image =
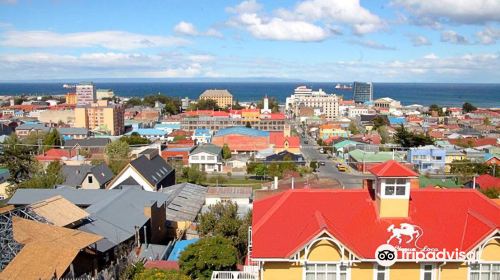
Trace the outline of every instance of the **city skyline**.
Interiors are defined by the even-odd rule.
[[[371,1],[304,0],[300,1],[227,1],[214,3],[194,1],[150,1],[143,3],[108,1],[43,1],[1,0],[0,8],[0,81],[107,78],[196,78],[208,79],[262,77],[316,81],[343,81],[362,80],[384,82],[499,82],[500,58],[497,42],[500,38],[500,1],[415,1],[411,0]]]

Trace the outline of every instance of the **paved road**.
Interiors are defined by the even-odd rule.
[[[334,179],[340,182],[342,186],[346,189],[360,189],[362,186],[362,179],[372,177],[369,175],[363,175],[341,172],[336,168],[335,163],[332,159],[328,159],[326,154],[320,153],[318,149],[319,147],[314,140],[307,138],[308,144],[305,143],[306,139],[301,137],[301,144],[302,146],[301,151],[306,161],[310,161],[315,160],[319,162],[323,162],[326,164],[324,166],[320,166],[318,174],[320,178],[321,177],[329,178]]]

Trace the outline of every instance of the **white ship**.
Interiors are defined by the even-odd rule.
[[[344,90],[352,90],[352,86],[348,85],[340,84],[336,84],[335,89]]]

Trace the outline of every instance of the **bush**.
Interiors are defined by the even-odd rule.
[[[164,270],[153,268],[155,269],[147,269],[138,274],[135,275],[134,280],[190,280],[190,278],[179,271],[173,270]]]
[[[210,279],[213,271],[233,270],[236,268],[237,258],[237,249],[233,246],[231,241],[220,236],[202,238],[195,243],[188,246],[181,254],[179,260],[179,264],[183,273],[194,279]]]

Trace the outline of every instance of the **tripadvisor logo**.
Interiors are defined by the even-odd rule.
[[[426,246],[421,247],[418,242],[424,234],[423,230],[419,226],[406,223],[401,223],[398,228],[394,225],[390,225],[387,230],[390,234],[386,244],[380,245],[375,252],[375,258],[378,264],[385,267],[391,266],[397,261],[409,261],[413,262],[432,261],[475,261],[479,259],[477,253],[473,251],[468,253],[461,251],[458,249],[451,250],[434,248],[430,248]]]

